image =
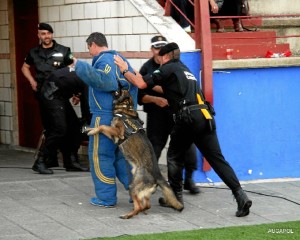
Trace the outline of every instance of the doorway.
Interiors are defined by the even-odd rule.
[[[31,48],[37,46],[39,43],[37,36],[38,14],[38,0],[14,0],[13,2],[15,38],[16,68],[16,77],[18,102],[17,100],[18,107],[19,137],[19,145],[23,147],[36,148],[42,129],[42,127],[39,110],[38,103],[34,97],[34,94],[29,83],[22,73],[21,68],[24,62],[25,57]],[[32,71],[33,77],[36,74]]]

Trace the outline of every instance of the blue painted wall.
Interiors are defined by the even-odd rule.
[[[300,67],[278,67],[274,68],[242,69],[236,69],[220,71],[215,71],[213,74],[214,105],[216,112],[217,131],[221,147],[226,160],[231,164],[240,180],[248,180],[292,177],[300,177],[300,74]],[[198,170],[194,175],[195,182],[206,182],[210,181],[217,182],[221,181],[213,170],[206,172],[202,172],[202,158],[199,153],[198,162]],[[198,65],[194,61],[186,60],[186,56],[182,56],[182,61],[186,63],[197,76],[197,67],[200,69]],[[187,54],[189,59],[191,54]]]
[[[300,67],[280,67],[278,68],[244,69],[236,70],[226,70],[226,72],[214,72],[213,76],[214,100],[214,105],[217,113],[216,118],[218,130],[218,134],[223,153],[234,169],[241,180],[276,178],[289,177],[300,177],[300,126],[299,122],[300,118]],[[213,173],[208,173],[209,176],[216,181],[220,179]]]

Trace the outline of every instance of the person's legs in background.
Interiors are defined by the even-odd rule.
[[[184,190],[189,190],[191,194],[196,194],[200,193],[200,189],[196,186],[194,181],[193,178],[193,173],[196,169],[197,171],[197,159],[196,148],[194,144],[192,144],[185,153],[184,156],[184,166],[185,170],[184,185]]]
[[[146,130],[147,136],[149,139],[153,147],[157,160],[158,161],[165,146],[167,142],[170,131],[170,127],[171,129],[173,125],[173,122],[170,123],[169,118],[169,114],[167,110],[166,109],[162,109],[158,111],[155,110],[147,113],[147,123]]]
[[[81,141],[81,128],[79,119],[75,112],[75,111],[69,100],[65,100],[66,126],[67,130],[65,138],[62,149],[61,149],[63,157],[64,166],[66,169],[66,171],[88,171],[88,168],[81,166],[78,151],[80,147]]]
[[[183,29],[187,32],[191,32],[191,28],[190,24],[182,14],[172,5],[171,8],[171,13],[170,13],[174,20],[178,22]],[[173,2],[180,10],[186,17],[188,17],[188,13],[187,8],[188,1],[186,0],[173,0]]]
[[[66,125],[65,106],[64,101],[59,99],[55,99],[49,100],[44,98],[40,101],[42,101],[43,111],[47,119],[43,119],[46,121],[45,141],[42,147],[43,148],[34,165],[33,170],[43,174],[49,174],[54,172],[47,168],[54,167],[58,167],[57,157],[57,153],[58,149],[62,146],[67,130]]]

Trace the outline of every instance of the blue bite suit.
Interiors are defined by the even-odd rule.
[[[100,125],[110,125],[113,117],[113,93],[119,89],[118,80],[119,80],[124,89],[128,89],[133,99],[136,109],[137,101],[137,88],[126,80],[114,62],[114,55],[120,55],[115,51],[111,50],[102,52],[97,56],[93,57],[92,66],[86,62],[81,61],[77,61],[75,70],[78,77],[82,79],[85,83],[89,85],[89,100],[90,110],[92,114],[91,127],[96,127]],[[130,167],[117,145],[103,134],[97,134],[89,138],[89,153],[90,168],[95,188],[96,195],[102,205],[115,205],[117,202],[117,198],[116,194],[117,190],[116,185],[116,176],[128,191],[131,178]],[[129,71],[133,72],[132,68],[127,61],[129,67]]]

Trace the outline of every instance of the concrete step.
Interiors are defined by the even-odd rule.
[[[264,58],[267,52],[267,51],[271,51],[275,53],[282,53],[290,50],[289,44],[276,44],[262,43],[259,43],[255,44],[241,44],[213,45],[213,59],[216,60],[223,60],[227,59],[227,56],[226,49],[233,49],[232,59],[236,59],[261,58]]]
[[[212,44],[214,45],[218,45],[227,44],[225,45],[232,44],[252,44],[263,43],[276,44],[276,32],[274,31],[253,31],[255,32],[249,31],[246,31],[242,32],[234,32],[216,33],[212,33]]]
[[[242,24],[244,27],[251,28],[257,28],[261,27],[263,22],[262,18],[250,18],[248,19],[242,19]],[[223,19],[223,24],[225,28],[229,30],[232,29],[233,29],[233,24],[231,19]],[[212,29],[215,29],[216,27],[216,25],[212,23],[211,26]]]

